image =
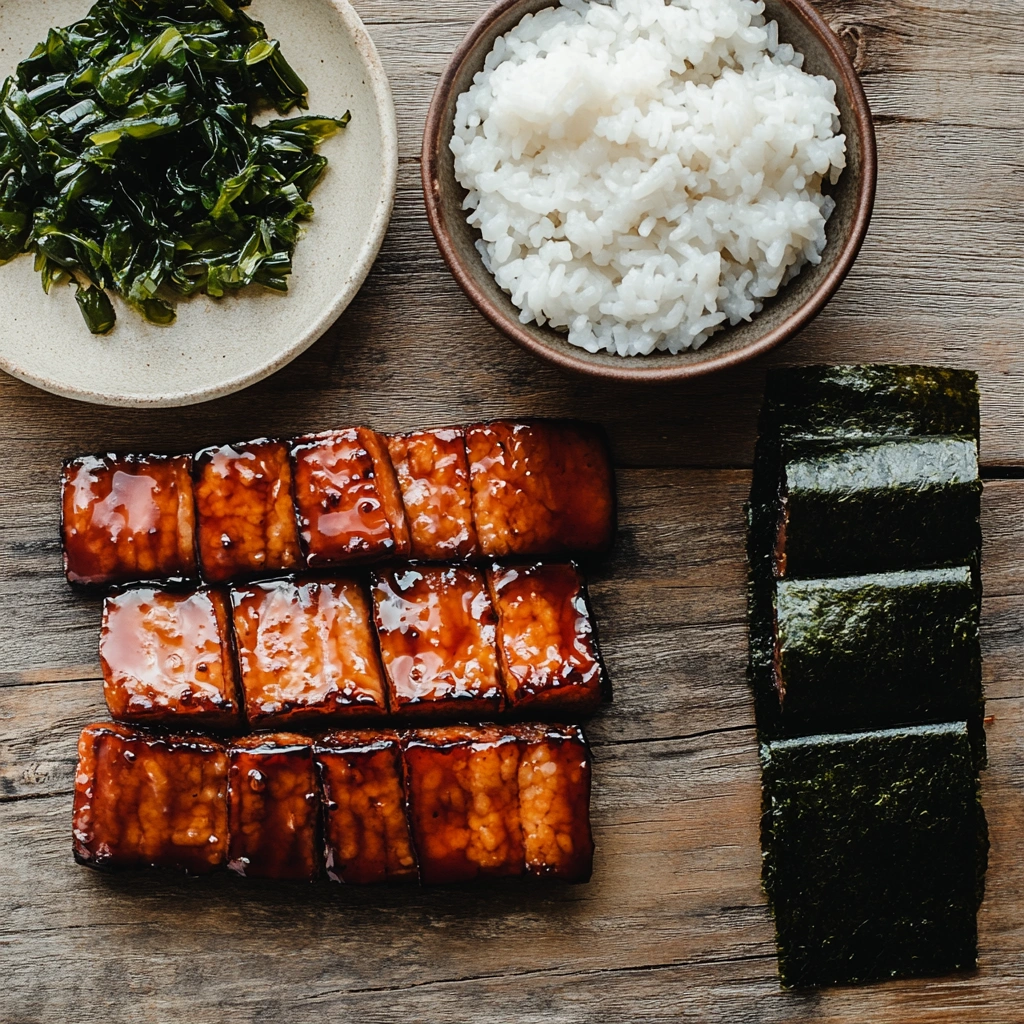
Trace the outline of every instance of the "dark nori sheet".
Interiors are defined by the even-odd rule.
[[[866,364],[786,368],[769,371],[759,427],[762,436],[797,437],[866,437],[940,435],[957,435],[979,439],[980,419],[977,376],[973,371],[917,365]]]
[[[977,557],[981,545],[980,522],[981,483],[978,477],[977,445],[971,438],[945,437],[906,438],[856,443],[809,441],[787,442],[782,449],[781,484],[785,513],[784,569],[776,565],[775,574],[790,577],[820,577],[972,563]],[[771,532],[773,549],[779,516],[776,505]]]
[[[763,879],[775,919],[781,981],[788,987],[862,982],[915,975],[933,975],[975,967],[977,956],[976,911],[982,896],[988,846],[987,831],[965,722],[855,734],[820,735],[763,744]]]
[[[902,723],[948,721],[974,717],[981,708],[981,673],[979,635],[979,597],[970,567],[927,569],[820,580],[780,580],[775,589],[776,670],[781,672],[781,721],[784,734],[891,726]]]

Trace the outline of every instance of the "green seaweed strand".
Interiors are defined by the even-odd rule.
[[[309,198],[328,164],[316,147],[349,123],[349,112],[339,118],[302,116],[255,125],[253,113],[269,106],[282,115],[307,107],[307,87],[283,57],[279,43],[242,10],[243,0],[100,0],[79,23],[52,30],[0,89],[0,265],[32,251],[46,293],[56,283],[75,284],[82,317],[93,334],[109,333],[117,319],[107,291],[113,291],[150,323],[169,326],[176,317],[170,298],[204,292],[216,299],[254,284],[285,292],[302,223],[314,215]]]

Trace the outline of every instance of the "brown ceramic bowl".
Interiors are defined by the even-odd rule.
[[[664,382],[702,375],[746,361],[782,343],[809,323],[831,297],[851,267],[868,228],[875,194],[876,150],[871,114],[860,80],[839,38],[807,0],[765,0],[765,17],[778,22],[780,37],[805,55],[805,69],[836,81],[842,129],[847,137],[847,166],[831,194],[838,204],[826,227],[828,241],[820,265],[806,267],[749,322],[723,329],[696,351],[627,357],[606,353],[592,354],[569,343],[565,335],[550,328],[520,323],[518,311],[484,266],[474,244],[479,234],[467,224],[462,206],[466,193],[454,177],[454,158],[449,148],[457,97],[469,87],[497,38],[510,30],[527,14],[553,6],[556,0],[499,0],[474,26],[453,55],[436,88],[426,122],[421,169],[428,217],[442,254],[458,283],[485,317],[525,349],[565,369],[597,377],[634,382]]]

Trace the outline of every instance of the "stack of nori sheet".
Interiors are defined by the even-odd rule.
[[[976,913],[983,887],[988,844],[976,773],[984,762],[980,647],[980,481],[978,475],[979,405],[974,373],[933,367],[872,365],[804,368],[770,373],[761,417],[748,517],[750,664],[762,758],[764,882],[776,923],[781,978],[785,985],[822,985],[943,972],[975,965]]]

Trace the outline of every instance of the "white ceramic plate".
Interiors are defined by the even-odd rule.
[[[281,40],[283,53],[309,87],[310,113],[339,116],[348,108],[353,113],[350,126],[320,147],[330,166],[312,198],[316,213],[296,251],[289,293],[283,296],[256,286],[218,302],[203,296],[177,301],[177,322],[169,329],[150,326],[113,296],[118,320],[110,335],[94,338],[84,325],[71,287],[59,287],[44,296],[30,254],[0,268],[0,368],[36,386],[65,397],[100,404],[131,407],[182,406],[210,400],[243,389],[280,369],[318,339],[354,298],[377,255],[391,215],[397,176],[397,137],[394,109],[388,82],[372,40],[347,0],[255,0],[249,13],[265,23],[270,36]],[[71,24],[88,10],[91,0],[0,0],[0,82],[53,26]]]

